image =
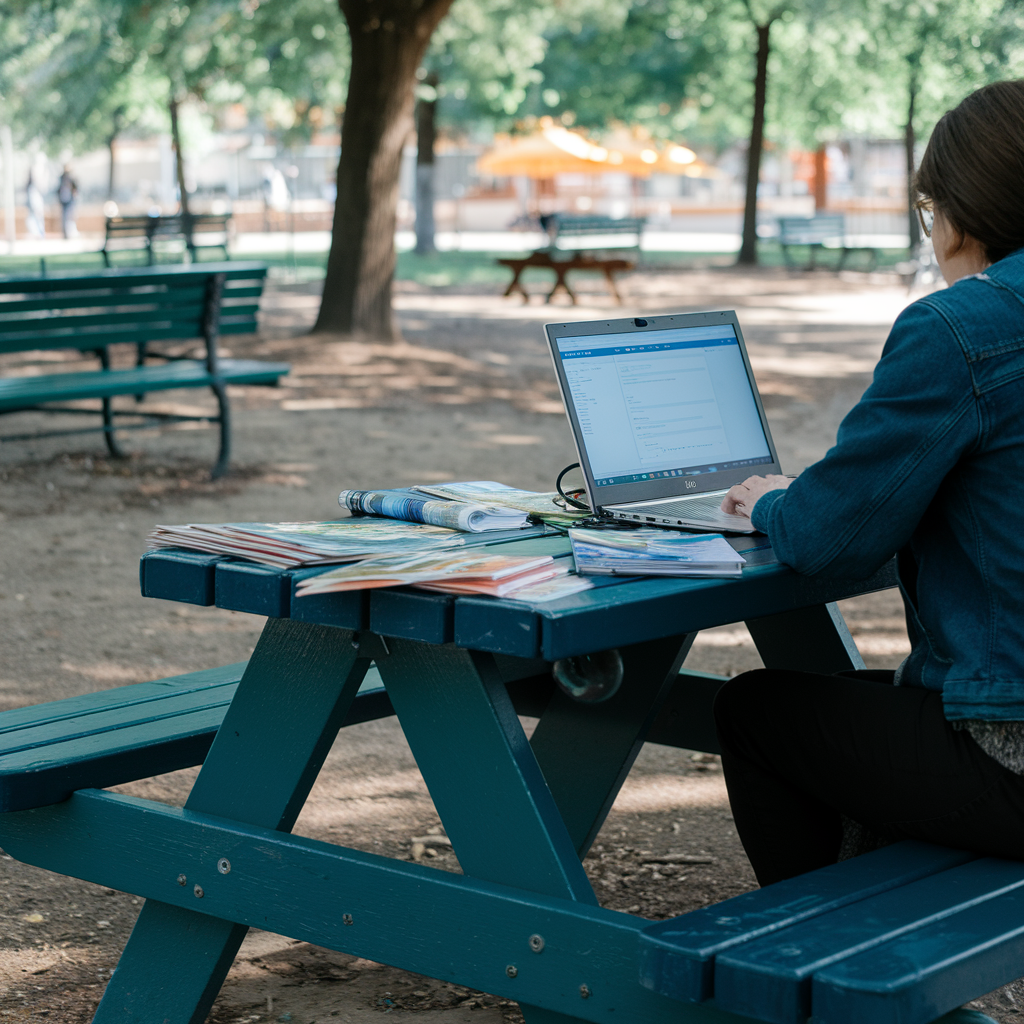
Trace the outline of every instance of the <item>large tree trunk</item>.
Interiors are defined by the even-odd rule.
[[[746,187],[742,243],[737,262],[742,265],[756,265],[758,261],[757,240],[757,193],[763,147],[767,81],[767,69],[770,50],[770,35],[771,21],[765,24],[756,26],[758,43],[754,87],[754,107],[747,161]]]
[[[915,149],[916,142],[914,124],[915,107],[918,88],[916,73],[912,72],[909,84],[907,118],[904,135],[908,205],[908,232],[911,253],[915,253],[920,246],[922,239],[915,203],[916,197],[914,186],[914,179],[916,170]]]
[[[416,236],[415,252],[422,254],[435,252],[435,222],[434,218],[435,180],[436,111],[438,76],[432,72],[426,76],[423,84],[426,88],[427,94],[421,97],[417,103],[416,116],[417,139],[415,232]]]
[[[351,73],[343,123],[332,239],[321,306],[314,331],[357,332],[385,339],[397,337],[391,309],[392,281],[395,263],[394,237],[399,176],[403,146],[410,132],[415,74],[434,29],[453,0],[338,0],[351,38]]]
[[[176,171],[178,182],[179,192],[180,212],[187,218],[190,212],[185,181],[184,161],[179,128],[179,99],[172,93],[169,105],[172,141],[176,162]]]

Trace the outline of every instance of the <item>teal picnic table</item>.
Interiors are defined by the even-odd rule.
[[[1021,938],[988,942],[958,986],[948,984],[950,956],[928,937],[939,967],[925,963],[909,982],[878,996],[877,971],[863,984],[816,969],[779,980],[759,962],[745,972],[725,957],[783,931],[828,920],[851,905],[988,862],[960,852],[908,842],[661,923],[600,907],[581,863],[645,740],[714,751],[709,703],[720,680],[680,669],[698,630],[746,621],[766,665],[833,673],[862,665],[834,601],[895,585],[892,566],[858,582],[805,578],[778,564],[747,567],[741,579],[608,579],[594,589],[547,604],[426,593],[406,588],[296,598],[295,583],[318,570],[281,571],[229,558],[168,549],[146,554],[140,563],[143,595],[269,616],[249,663],[115,691],[8,714],[9,758],[0,764],[0,846],[19,860],[145,897],[145,905],[94,1019],[100,1022],[199,1022],[204,1020],[248,928],[258,928],[517,1000],[530,1023],[723,1024],[749,1017],[798,1023],[807,1017],[813,992],[815,1017],[830,1024],[925,1024],[963,1001],[963,991],[1015,970]],[[326,756],[344,724],[396,714],[463,870],[461,875],[289,834]],[[602,703],[577,703],[552,683],[552,662],[615,648],[621,653],[625,676],[619,692]],[[104,791],[115,782],[202,761],[203,766],[183,809]],[[849,939],[846,956],[826,958],[832,972],[907,935],[905,923]],[[564,537],[507,541],[508,553],[564,552]],[[1006,865],[990,889],[1005,899],[1011,873],[1024,885],[1024,865]],[[975,907],[979,894],[945,883],[941,897]],[[528,742],[516,712],[540,718]],[[818,942],[835,942],[848,929],[826,928]],[[916,904],[920,928],[936,917]]]

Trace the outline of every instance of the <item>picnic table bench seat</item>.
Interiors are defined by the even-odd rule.
[[[0,813],[46,806],[63,801],[79,789],[104,788],[202,764],[248,662],[100,691],[66,699],[0,712]],[[345,721],[345,726],[394,714],[378,676],[371,670]]]
[[[0,278],[0,354],[71,348],[96,355],[99,368],[66,373],[0,377],[0,415],[30,410],[68,414],[102,415],[102,426],[3,436],[2,442],[102,430],[111,455],[122,456],[114,431],[192,420],[220,425],[220,451],[212,475],[225,473],[230,459],[230,414],[227,385],[275,385],[289,370],[288,364],[219,357],[218,346],[220,336],[254,332],[267,267],[258,263],[207,263],[200,265],[155,268],[123,268],[83,274]],[[218,402],[218,413],[209,415],[146,408],[137,404],[150,392],[209,386]],[[134,346],[134,367],[112,367],[110,347],[123,344]],[[136,408],[114,409],[111,399],[127,395],[136,396]],[[98,398],[101,407],[95,410],[67,404]],[[199,355],[181,347],[200,340],[204,351]],[[165,343],[175,343],[176,350],[164,349]],[[123,422],[126,417],[137,421],[130,425]]]
[[[985,857],[908,840],[646,927],[639,938],[641,984],[663,995],[689,1003],[712,1002],[716,1008],[780,1024],[898,1024],[928,1024],[964,1004],[1018,978],[1024,968],[1024,863]]]

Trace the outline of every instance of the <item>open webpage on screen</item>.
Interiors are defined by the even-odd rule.
[[[609,335],[571,341],[562,352],[567,383],[595,478],[615,478],[630,474],[710,466],[714,463],[770,456],[735,334],[684,329],[663,333],[673,338],[637,344],[635,335]]]

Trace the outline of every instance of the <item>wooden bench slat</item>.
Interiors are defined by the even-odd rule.
[[[166,726],[169,719],[184,717],[208,708],[226,707],[233,695],[237,678],[231,682],[195,687],[179,693],[170,692],[140,701],[132,701],[110,707],[101,706],[83,714],[72,715],[64,714],[17,729],[5,728],[0,718],[0,728],[4,728],[0,757],[3,762],[3,772],[18,766],[36,766],[60,760],[59,748],[62,744],[79,743],[102,735],[106,737],[115,732],[162,722]],[[244,662],[238,669],[239,674],[244,668]]]
[[[944,919],[937,927],[917,930],[816,973],[812,981],[812,1005],[815,1020],[825,1024],[928,1024],[954,1008],[1021,977],[1024,960],[1024,892],[1018,888]]]
[[[80,293],[60,296],[49,295],[37,298],[12,300],[0,299],[0,326],[11,316],[28,312],[62,309],[118,307],[124,309],[137,305],[141,307],[163,306],[170,308],[183,303],[201,304],[205,296],[205,288],[192,286],[186,288],[139,292],[119,292],[109,291],[84,295]]]
[[[67,334],[56,332],[49,334],[31,333],[19,338],[8,335],[0,339],[0,352],[28,352],[63,348],[90,351],[110,345],[150,342],[191,340],[196,336],[194,331],[183,331],[180,325],[164,327],[159,326],[136,329],[126,326],[113,331],[105,331],[98,329]],[[220,333],[241,333],[233,330],[228,331],[221,330]],[[248,333],[255,329],[250,327]]]
[[[171,694],[190,693],[213,687],[236,683],[247,662],[240,662],[216,668],[89,693],[56,701],[22,707],[0,712],[0,752],[6,749],[7,737],[20,730],[34,728],[43,722],[64,720],[163,699]]]
[[[907,841],[781,882],[645,928],[640,938],[641,984],[663,995],[687,1002],[702,1002],[714,996],[714,958],[730,948],[828,912],[976,859],[970,854],[922,843]]]
[[[0,323],[0,336],[21,336],[30,341],[31,332],[42,331],[53,331],[57,328],[64,332],[77,333],[84,328],[96,327],[116,331],[119,324],[130,324],[171,323],[180,322],[182,327],[188,330],[187,337],[195,337],[195,328],[203,309],[203,302],[185,304],[177,304],[155,308],[141,308],[137,306],[127,309],[113,309],[99,313],[68,314],[57,318],[44,316],[24,318],[17,322],[17,330],[3,331],[4,327],[13,326],[13,322]]]
[[[243,279],[257,279],[262,281],[266,277],[267,269],[263,263],[230,261],[222,263],[205,262],[201,265],[163,265],[159,267],[125,267],[101,270],[86,274],[71,272],[60,272],[41,277],[37,275],[0,277],[0,294],[12,293],[45,292],[59,293],[65,291],[131,286],[138,283],[133,278],[145,279],[141,283],[148,286],[184,287],[196,276],[197,271],[223,273],[228,282]]]
[[[76,789],[107,787],[200,764],[205,757],[247,664],[241,663],[0,713],[0,812],[23,810],[63,801]],[[389,716],[394,713],[375,667],[371,667],[345,721],[345,726]]]
[[[39,403],[132,395],[152,391],[208,385],[217,380],[235,384],[262,384],[273,383],[289,370],[287,365],[246,360],[220,360],[217,375],[211,375],[202,361],[180,360],[161,365],[108,371],[101,370],[49,375],[42,377],[0,378],[0,410],[22,409]]]
[[[943,930],[947,916],[1024,885],[1024,864],[987,858],[981,858],[832,912],[732,949],[715,958],[714,997],[718,1007],[775,1024],[802,1024],[812,1012],[811,979],[815,972],[916,929]]]

